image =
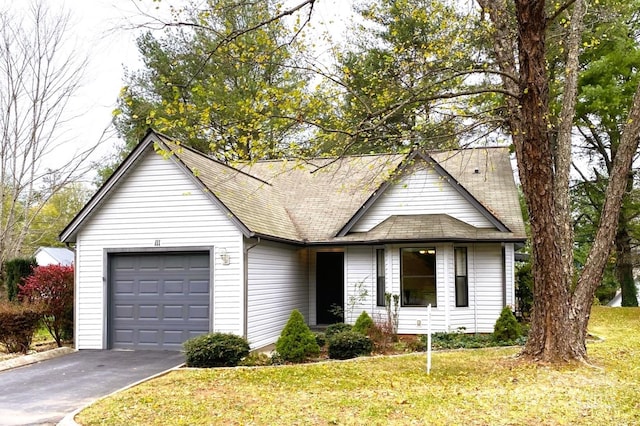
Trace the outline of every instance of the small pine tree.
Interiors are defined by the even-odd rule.
[[[505,306],[502,310],[500,315],[494,326],[494,339],[497,341],[512,341],[522,336],[522,331],[521,327],[509,306]]]
[[[357,319],[352,329],[354,331],[360,333],[364,335],[368,335],[369,330],[375,325],[372,319],[366,311],[363,311]]]
[[[36,259],[32,257],[30,258],[15,258],[4,262],[5,279],[7,290],[7,296],[9,301],[13,301],[17,297],[19,290],[19,286],[24,278],[29,276],[37,265]]]
[[[294,310],[291,315],[280,336],[276,343],[276,350],[281,358],[285,361],[294,362],[300,362],[309,357],[319,354],[320,350],[316,341],[316,337],[306,324],[303,316],[298,310]]]

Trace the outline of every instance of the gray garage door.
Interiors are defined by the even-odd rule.
[[[183,253],[155,254],[118,254],[109,256],[110,281],[109,290],[110,297],[108,330],[109,328],[109,344],[111,348],[135,349],[180,350],[184,341],[191,337],[206,333],[209,329],[209,308],[210,304],[209,287],[209,253]]]

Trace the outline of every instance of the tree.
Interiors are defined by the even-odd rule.
[[[620,124],[628,113],[629,103],[640,80],[638,74],[634,71],[640,59],[640,47],[634,37],[630,37],[629,33],[637,35],[640,28],[635,16],[640,6],[637,1],[623,2],[612,0],[597,6],[593,14],[591,46],[581,54],[582,70],[579,81],[581,90],[577,102],[576,123],[583,141],[582,150],[593,160],[597,160],[597,168],[581,171],[582,179],[595,190],[603,193],[604,189],[598,182],[606,182],[619,146],[621,134]],[[634,174],[630,173],[627,180],[627,186],[619,216],[615,240],[615,271],[617,280],[622,289],[622,306],[638,306],[633,272],[634,263],[633,246],[640,238],[637,221],[639,208],[638,199],[634,186]],[[593,196],[589,200],[602,200],[603,196],[590,191]],[[596,214],[600,211],[601,201],[594,210]]]
[[[43,161],[64,138],[65,125],[71,117],[67,111],[67,104],[80,85],[86,63],[69,45],[69,15],[65,13],[55,13],[46,7],[44,2],[35,2],[14,15],[8,10],[0,11],[0,220],[0,266],[6,260],[20,255],[32,224],[42,208],[52,195],[69,182],[78,178],[84,160],[92,152],[93,146],[76,155],[72,155],[61,165],[54,168],[46,168]]]
[[[514,95],[507,100],[509,115],[508,123],[518,161],[520,179],[529,210],[532,235],[534,302],[531,331],[523,353],[536,360],[552,361],[584,360],[586,356],[586,329],[594,293],[601,279],[612,243],[627,179],[640,134],[640,87],[636,91],[628,115],[624,122],[617,154],[612,167],[598,229],[583,269],[575,285],[572,274],[572,244],[568,198],[568,163],[571,159],[570,140],[559,133],[553,144],[550,136],[549,83],[546,37],[549,23],[573,4],[573,12],[567,48],[568,55],[563,107],[559,122],[573,121],[577,75],[577,55],[583,30],[584,0],[570,1],[557,9],[547,5],[544,0],[515,0],[515,11],[510,11],[506,0],[489,1],[477,0],[493,24],[495,62],[503,74],[502,79],[503,86]]]
[[[163,28],[162,36],[149,30],[138,39],[138,47],[145,65],[141,71],[128,72],[126,84],[119,99],[119,107],[115,112],[117,128],[127,141],[127,151],[136,144],[150,126],[204,152],[210,153],[223,161],[246,160],[278,156],[295,145],[301,127],[299,122],[285,117],[295,115],[304,105],[305,76],[294,68],[295,53],[299,46],[290,29],[279,20],[270,18],[279,12],[279,6],[275,1],[255,2],[232,0],[209,0],[203,5],[190,5],[175,16],[175,23],[167,23]]]
[[[351,26],[349,41],[336,54],[336,70],[333,74],[314,68],[325,78],[324,91],[320,96],[338,99],[321,117],[316,134],[322,143],[318,145],[318,153],[340,155],[347,153],[393,152],[407,150],[416,144],[428,149],[452,148],[491,141],[501,125],[499,95],[483,63],[487,26],[475,15],[466,13],[454,4],[444,1],[368,0],[358,4],[357,8],[362,19]]]
[[[19,294],[22,300],[41,307],[43,316],[43,322],[51,335],[57,343],[58,347],[62,346],[63,340],[72,338],[73,334],[74,281],[74,266],[48,265],[34,268],[33,273],[24,279]]]
[[[89,199],[91,194],[88,188],[82,182],[72,182],[55,191],[51,191],[51,195],[41,207],[39,205],[40,210],[34,217],[23,245],[23,251],[26,253],[33,253],[41,246],[64,246],[57,237],[60,233],[75,216]]]
[[[341,122],[340,126],[346,130],[352,129],[358,132],[348,141],[356,152],[388,152],[406,149],[416,143],[428,146],[457,146],[456,130],[462,126],[463,113],[451,114],[450,104],[442,99],[442,94],[464,84],[467,76],[459,71],[474,67],[472,38],[474,30],[472,20],[445,2],[397,0],[374,0],[360,5],[358,10],[363,22],[352,25],[351,40],[337,56],[337,74],[333,81],[340,83],[336,89],[343,93],[338,113],[326,119]],[[457,104],[459,113],[463,104],[461,100]]]
[[[33,270],[37,265],[36,259],[32,257],[27,258],[16,258],[5,261],[3,267],[4,276],[2,277],[7,289],[7,299],[12,302],[18,294],[20,285],[23,280],[33,272]]]

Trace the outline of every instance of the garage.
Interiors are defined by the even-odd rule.
[[[180,252],[174,253],[110,254],[108,258],[109,266],[109,296],[108,343],[110,348],[124,349],[181,350],[183,342],[192,337],[209,332],[210,314],[210,265],[208,252]]]

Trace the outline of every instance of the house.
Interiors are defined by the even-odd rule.
[[[74,264],[74,252],[68,249],[62,247],[44,247],[44,246],[37,249],[34,255],[38,266],[55,265],[59,265],[68,266]]]
[[[365,309],[375,319],[386,317],[385,292],[399,296],[399,333],[415,334],[427,332],[427,305],[432,304],[432,330],[446,331],[464,327],[467,332],[491,332],[503,306],[514,304],[514,251],[527,239],[507,148],[487,148],[427,153],[416,150],[406,155],[373,155],[304,161],[263,161],[231,167],[181,145],[151,130],[59,236],[76,247],[76,346],[80,349],[122,348],[179,349],[186,338],[210,331],[230,332],[247,337],[254,350],[275,343],[292,310],[297,308],[312,326],[336,322],[335,307],[343,309],[349,323]]]

